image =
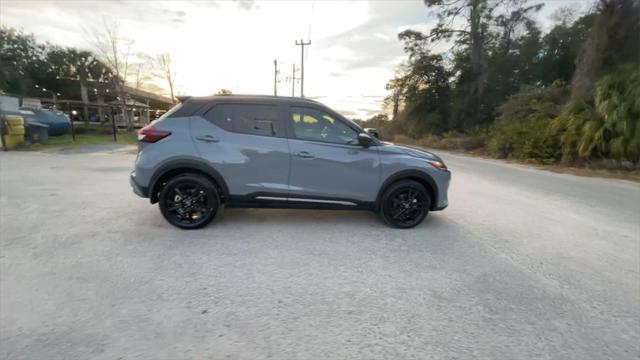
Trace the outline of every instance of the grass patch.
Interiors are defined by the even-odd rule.
[[[117,142],[113,142],[113,134],[76,134],[74,141],[71,135],[55,136],[49,137],[47,144],[41,144],[21,145],[15,150],[26,151],[36,151],[58,149],[70,149],[83,146],[92,145],[100,145],[117,144],[126,145],[137,144],[137,137],[136,133],[121,133],[117,135]]]

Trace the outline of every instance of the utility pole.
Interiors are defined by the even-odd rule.
[[[278,76],[279,72],[278,68],[277,59],[275,59],[273,60],[274,68],[274,96],[277,96],[277,90]]]
[[[296,78],[296,71],[299,71],[299,69],[296,69],[296,67],[295,62],[292,66],[292,72],[290,77],[289,75],[286,79],[287,82],[291,81],[292,85],[292,92],[291,96],[294,97],[295,95],[295,86],[296,80],[300,80]]]
[[[301,46],[301,75],[300,80],[301,78],[300,95],[302,97],[304,97],[304,47],[311,44],[310,40],[306,43],[301,39],[299,43],[296,39],[296,46]]]

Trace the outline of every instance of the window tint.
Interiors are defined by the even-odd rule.
[[[334,118],[328,114],[318,110],[307,108],[292,107],[292,119],[296,138],[300,139],[341,144],[357,144],[358,142],[356,131],[341,121]]]
[[[248,134],[267,136],[279,136],[283,133],[278,120],[278,112],[276,106],[264,105],[238,104],[220,104],[215,106],[205,114],[205,118],[221,128],[225,130]]]
[[[233,131],[232,124],[233,112],[233,107],[230,105],[221,104],[223,105],[218,105],[213,108],[206,113],[205,116],[206,119],[212,122],[219,127],[227,131]]]

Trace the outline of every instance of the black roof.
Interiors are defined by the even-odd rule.
[[[272,102],[284,102],[289,104],[293,103],[323,105],[323,104],[311,99],[306,98],[285,96],[262,95],[240,94],[231,94],[227,95],[197,96],[177,96],[178,100],[183,103],[187,101],[192,102],[206,103],[213,102],[219,102],[238,101],[242,102],[247,101],[253,101],[260,100]]]
[[[216,103],[239,103],[248,102],[246,103],[256,102],[277,103],[302,106],[307,105],[314,105],[336,114],[338,114],[326,106],[314,100],[305,98],[281,96],[259,95],[234,95],[217,95],[200,97],[190,96],[177,96],[178,100],[181,102],[182,106],[173,113],[170,117],[181,117],[197,115],[207,111],[211,107],[207,105],[212,105]]]

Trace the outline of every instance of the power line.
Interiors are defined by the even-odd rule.
[[[311,37],[311,33],[312,25],[314,17],[313,18],[315,6],[315,0],[313,0],[311,4],[311,11],[308,29],[308,33],[307,38],[310,42]],[[309,49],[307,49],[306,55],[304,56],[308,58]]]
[[[301,39],[299,43],[296,39],[296,46],[301,46],[301,73],[300,80],[301,78],[300,95],[302,97],[304,97],[304,47],[310,45],[311,45],[311,41],[305,42]]]

